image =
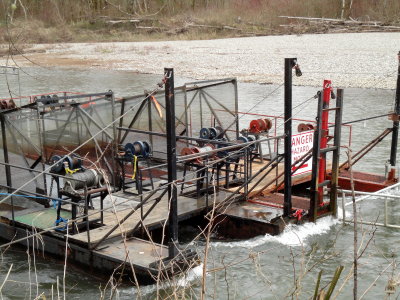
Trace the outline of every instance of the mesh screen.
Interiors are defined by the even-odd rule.
[[[230,140],[235,139],[236,133],[236,113],[237,109],[236,84],[236,80],[229,80],[225,81],[212,81],[191,83],[175,89],[175,113],[176,135],[180,136],[199,137],[199,132],[201,128],[219,126],[227,130],[226,135]],[[151,131],[162,134],[166,134],[165,107],[165,98],[164,91],[160,91],[153,96],[142,102],[147,96],[143,95],[134,96],[124,100],[119,101],[119,107],[124,103],[122,126],[145,131]],[[166,159],[166,136],[152,136],[146,133],[142,133],[122,131],[121,134],[120,144],[142,140],[149,141],[153,148],[153,157]],[[190,142],[183,140],[178,140],[177,145],[177,153],[179,154],[183,147],[186,147]]]

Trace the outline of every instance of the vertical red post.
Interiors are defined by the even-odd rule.
[[[324,80],[323,87],[323,108],[321,124],[321,137],[320,148],[323,149],[327,147],[328,139],[328,127],[329,111],[328,111],[331,95],[332,86],[330,80]],[[326,179],[326,153],[322,153],[320,156],[318,176],[318,182],[319,184],[323,183]],[[323,202],[323,187],[319,187],[318,190],[319,195],[318,200],[320,206]]]

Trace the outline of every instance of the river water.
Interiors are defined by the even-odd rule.
[[[318,274],[322,270],[321,288],[328,284],[338,266],[345,266],[334,293],[342,287],[337,299],[348,299],[352,297],[353,279],[345,280],[351,271],[353,256],[353,227],[327,216],[314,224],[289,226],[285,232],[275,237],[267,235],[243,241],[212,241],[207,267],[210,271],[226,265],[226,270],[209,272],[206,277],[206,299],[276,299],[291,298],[296,285],[299,299],[310,299],[313,294]],[[64,296],[62,281],[64,271],[63,262],[38,256],[29,259],[25,249],[16,247],[7,250],[1,257],[0,283],[4,279],[11,265],[12,269],[7,282],[2,289],[2,298],[7,299],[32,299],[43,293],[47,299],[59,296],[65,299],[101,299],[107,280],[84,272],[71,265],[67,265]],[[119,71],[25,68],[21,76],[21,95],[28,95],[58,91],[93,92],[103,92],[111,89],[119,96],[135,95],[154,88],[162,76]],[[364,299],[385,298],[385,289],[390,278],[399,279],[397,265],[400,231],[380,227],[373,233],[374,228],[365,225],[359,228],[359,241],[363,243],[361,250],[368,244],[359,262],[359,296],[371,285]],[[394,90],[356,89],[344,89],[344,122],[387,113],[393,106]],[[239,83],[239,110],[274,115],[283,115],[283,86]],[[356,123],[352,127],[352,150],[356,150],[391,125],[386,117]],[[293,106],[301,105],[293,111],[296,118],[314,119],[317,103],[315,99],[310,99],[319,88],[295,86],[293,90]],[[355,169],[382,174],[390,151],[390,138],[387,138],[362,160]],[[200,299],[202,266],[188,272],[185,277],[175,280],[179,288],[179,298],[183,295],[188,299]],[[125,283],[118,288],[115,297],[119,299],[155,299],[157,295],[157,286],[142,287],[140,291]],[[383,200],[374,199],[362,204],[361,217],[366,220],[382,220]],[[395,223],[400,221],[399,204],[395,201],[389,201],[390,221]],[[0,84],[0,98],[9,96],[8,88],[3,78]],[[9,86],[12,93],[18,93],[16,79],[9,78]],[[204,240],[192,244],[201,255],[204,251]],[[189,80],[177,77],[175,87]],[[347,141],[348,134],[344,133],[343,142]],[[57,292],[57,277],[60,284]]]

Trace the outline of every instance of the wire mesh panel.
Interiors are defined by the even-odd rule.
[[[238,105],[237,100],[237,94],[236,79],[226,79],[228,80],[214,81],[208,81],[189,83],[185,85],[186,95],[186,105],[188,116],[189,132],[189,136],[195,137],[199,137],[200,130],[205,127],[214,127],[218,126],[223,129],[225,138],[229,140],[236,140],[238,133],[238,128],[237,109]]]
[[[113,133],[111,124],[113,119],[111,111],[111,101],[103,98],[90,100],[86,103],[79,105],[68,105],[54,109],[43,106],[38,106],[42,116],[41,121],[41,127],[44,156],[47,162],[55,154],[65,154],[76,149],[75,153],[95,159],[100,153],[95,153],[100,150],[100,152],[109,147],[113,139]]]
[[[113,174],[113,164],[108,162],[107,157],[112,154],[113,132],[113,95],[111,91],[103,94],[80,95],[59,97],[55,95],[37,98],[35,102],[18,109],[10,110],[3,113],[5,120],[5,140],[10,163],[27,169],[14,168],[11,177],[13,186],[20,186],[26,182],[30,183],[23,189],[26,191],[40,193],[47,193],[46,176],[41,176],[33,180],[34,174],[33,170],[47,169],[54,155],[63,156],[73,153],[82,157],[86,166],[94,164],[107,169],[109,175]],[[5,175],[0,184],[6,185]],[[0,137],[1,147],[3,147],[3,138]],[[0,161],[4,162],[3,156]]]
[[[177,137],[181,136],[192,137],[199,137],[200,130],[204,127],[210,127],[219,126],[226,130],[225,136],[230,140],[235,140],[237,133],[237,103],[236,82],[233,78],[228,80],[204,81],[189,83],[184,86],[175,88],[175,119],[176,133]],[[159,91],[150,95],[139,95],[120,100],[117,102],[121,110],[122,119],[120,125],[126,128],[134,129],[136,132],[121,131],[119,141],[120,144],[133,143],[134,141],[143,140],[149,141],[153,149],[153,157],[157,158],[166,159],[166,144],[165,98],[164,91]],[[186,140],[177,140],[177,154],[191,142]],[[149,134],[151,131],[156,135]]]

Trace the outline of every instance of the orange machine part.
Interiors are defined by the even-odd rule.
[[[272,128],[272,122],[268,119],[258,119],[250,121],[249,132],[254,133],[259,133],[267,131]]]

